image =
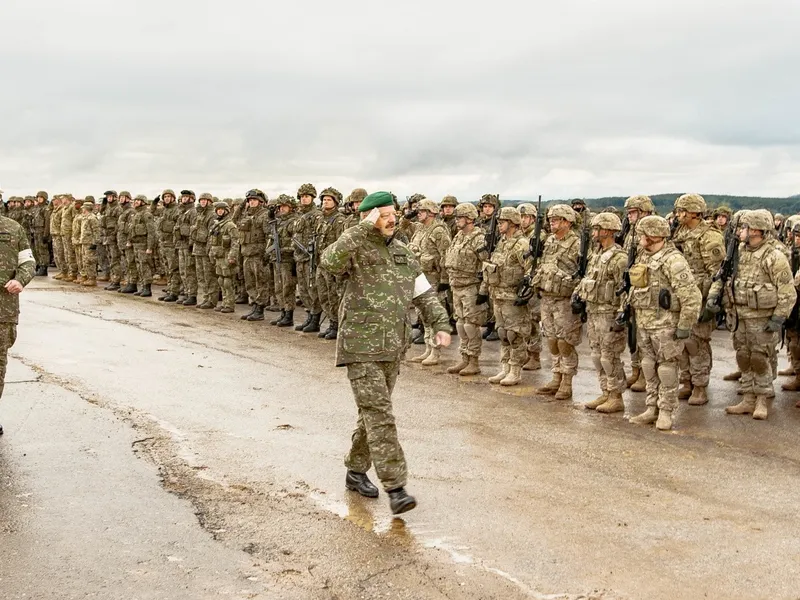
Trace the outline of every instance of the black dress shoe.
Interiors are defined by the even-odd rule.
[[[377,498],[379,494],[378,488],[371,482],[366,474],[348,470],[346,476],[346,489],[357,492],[364,497],[373,498]]]
[[[416,502],[415,498],[407,493],[402,487],[388,492],[390,499],[390,506],[392,514],[401,514],[416,508]]]

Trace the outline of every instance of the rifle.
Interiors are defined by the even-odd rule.
[[[624,241],[629,233],[631,228],[631,224],[627,215],[627,213],[622,222],[622,228],[620,232],[615,236],[615,243],[619,244],[620,246],[624,246]]]
[[[317,238],[317,234],[315,233],[312,237],[311,243],[308,248],[310,253],[310,274],[312,278],[316,275],[318,257]]]
[[[726,255],[718,271],[712,278],[712,282],[722,281],[722,285],[718,294],[714,298],[710,298],[712,306],[713,305],[719,308],[715,311],[710,311],[704,308],[699,320],[701,322],[706,322],[712,319],[714,312],[719,312],[723,306],[723,295],[726,285],[730,280],[731,286],[731,292],[733,295],[734,275],[738,266],[738,250],[739,242],[736,232],[739,220],[732,222],[726,242]]]
[[[637,329],[636,319],[629,302],[626,302],[621,312],[618,314],[612,327],[612,331],[622,331],[627,325],[627,342],[629,350],[632,354],[636,351],[637,347],[636,333]],[[632,240],[629,246],[625,271],[624,272],[621,286],[616,292],[616,296],[627,295],[631,287],[630,275],[629,271],[635,262],[638,242],[633,232],[631,231]]]
[[[541,196],[539,194],[537,208],[537,217],[534,231],[529,243],[529,251],[523,255],[525,259],[532,258],[531,265],[528,272],[523,278],[517,291],[517,298],[514,305],[524,305],[528,303],[533,294],[532,280],[536,270],[539,259],[542,253],[541,233],[544,225],[544,215],[541,205]]]
[[[499,208],[496,208],[492,216],[490,223],[489,230],[486,234],[485,239],[485,243],[486,249],[489,255],[493,253],[499,240],[498,223],[498,218]]]
[[[274,249],[276,253],[276,264],[280,265],[282,261],[281,256],[281,252],[278,228],[277,225],[277,219],[271,219],[268,223],[272,231],[273,243],[268,249],[267,247],[265,254],[268,256]]]
[[[680,225],[679,221],[677,217],[678,216],[673,216],[673,217],[670,222],[670,239],[674,238],[676,232]]]
[[[573,280],[579,280],[585,277],[588,265],[589,251],[591,241],[591,237],[588,220],[584,214],[582,225],[580,245],[580,251],[578,261],[578,267],[572,277]]]

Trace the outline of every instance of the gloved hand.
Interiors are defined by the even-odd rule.
[[[95,250],[97,249],[97,245],[95,244],[91,244],[90,246],[89,244],[89,249],[94,251]]]
[[[707,306],[705,306],[702,311],[699,320],[700,323],[706,323],[712,321],[714,318],[716,313]]]
[[[704,309],[714,314],[720,313],[721,307],[717,303],[716,298],[709,298],[706,303]]]
[[[764,331],[772,333],[776,333],[780,331],[786,319],[780,317],[772,316],[768,321],[764,329]]]
[[[524,306],[528,305],[529,301],[529,298],[519,298],[519,297],[514,300],[514,305],[517,306]]]
[[[677,328],[675,334],[675,338],[678,339],[687,339],[689,338],[691,334],[691,330],[689,329],[685,329]]]
[[[479,293],[476,298],[476,303],[477,305],[481,305],[487,303],[489,299],[489,296],[485,294],[481,294]]]
[[[450,289],[450,285],[447,283],[439,283],[437,287],[437,292],[444,292]]]

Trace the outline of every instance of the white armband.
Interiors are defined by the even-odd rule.
[[[25,263],[30,262],[35,262],[34,256],[32,251],[30,248],[23,250],[18,253],[18,267]]]
[[[432,288],[430,283],[424,274],[420,274],[415,280],[414,285],[414,292],[413,299],[418,297]]]

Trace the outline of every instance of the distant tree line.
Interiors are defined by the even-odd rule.
[[[702,194],[711,209],[724,205],[735,211],[741,209],[765,208],[774,213],[793,214],[800,213],[800,195],[780,198]],[[673,210],[674,202],[682,193],[671,193],[669,194],[659,194],[651,196],[658,213],[664,215]],[[587,204],[595,212],[609,206],[621,208],[624,204],[626,197],[605,197],[605,198],[586,199]]]

